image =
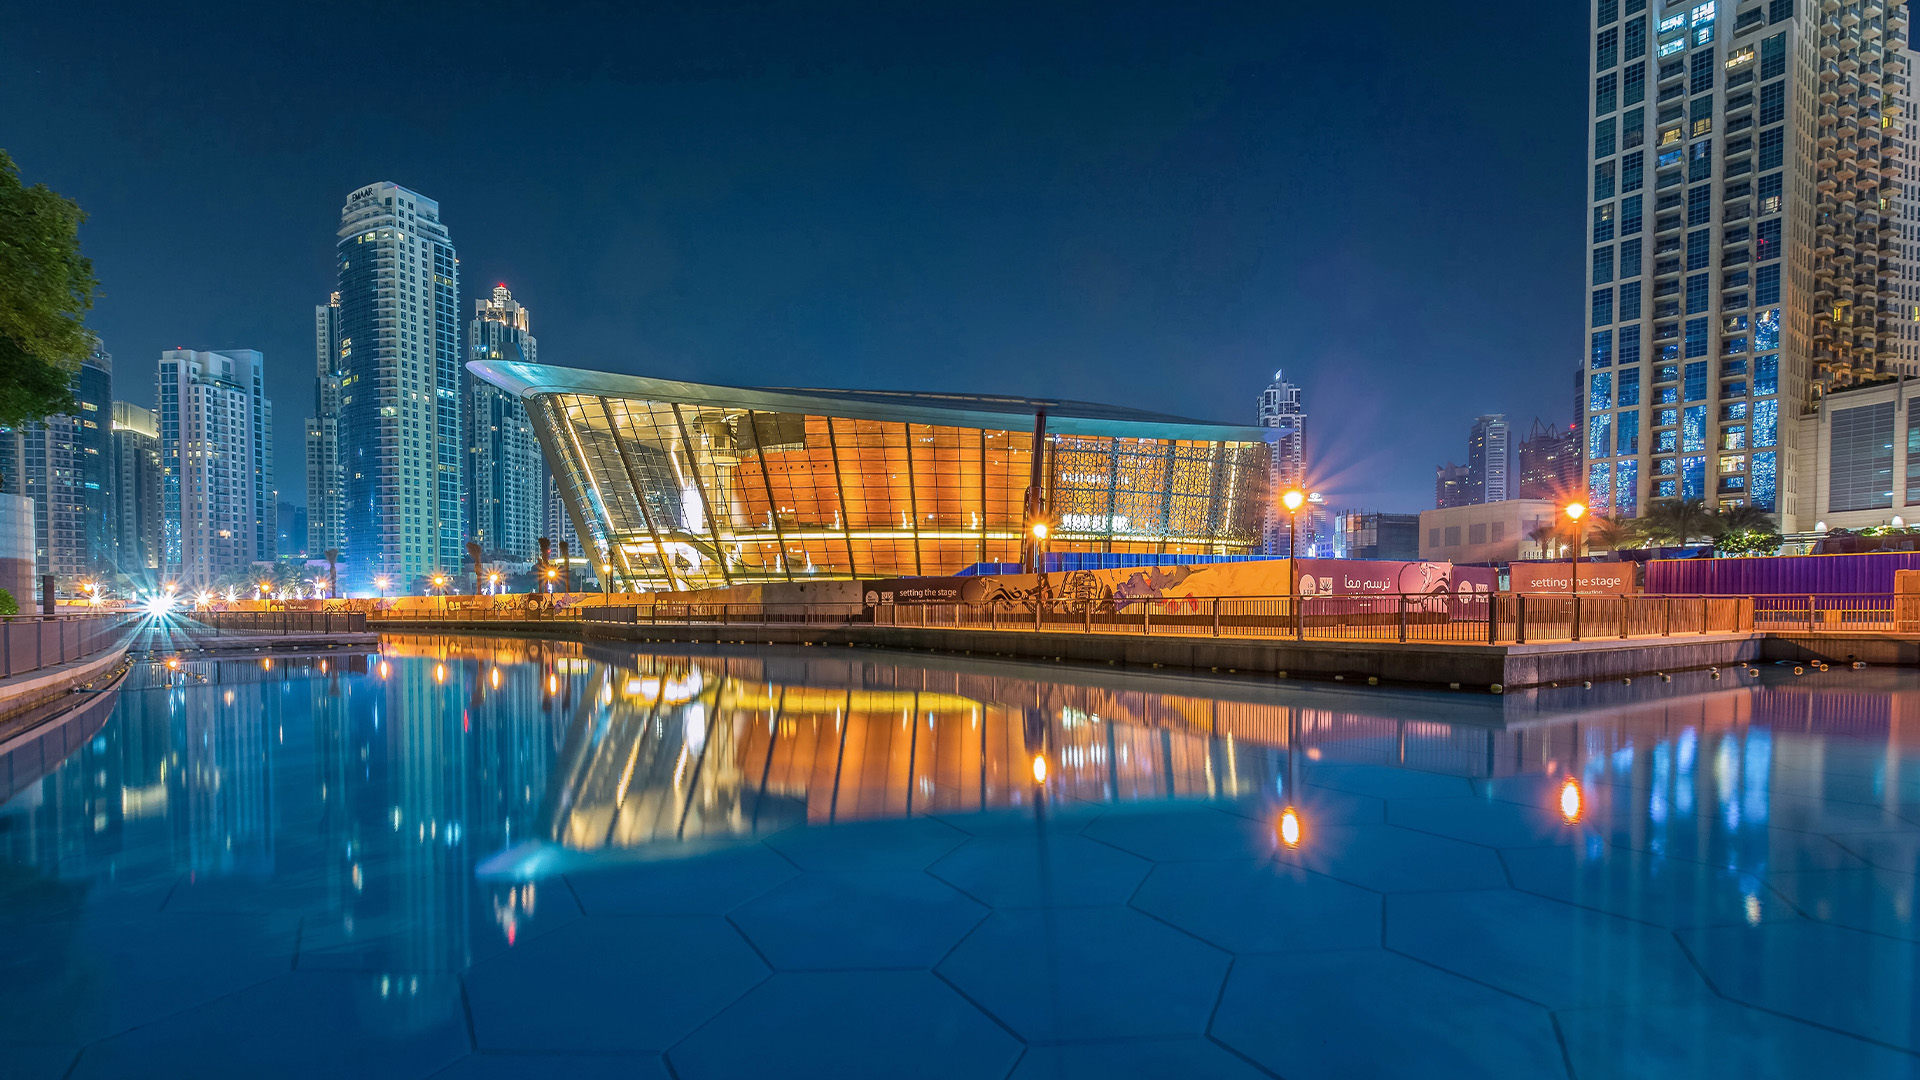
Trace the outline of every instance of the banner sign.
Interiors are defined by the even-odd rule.
[[[1527,594],[1573,594],[1577,575],[1578,592],[1584,594],[1628,595],[1638,592],[1634,564],[1629,562],[1591,563],[1514,561],[1509,567],[1510,592]]]

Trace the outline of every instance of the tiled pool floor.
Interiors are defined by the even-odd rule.
[[[388,764],[417,770],[382,787],[379,754],[331,744],[307,705],[242,709],[232,728],[171,727],[174,747],[255,731],[273,766],[249,773],[210,757],[158,815],[140,816],[144,777],[108,774],[103,746],[136,736],[142,690],[130,697],[98,743],[40,783],[0,857],[0,1076],[9,1077],[800,1077],[1272,1077],[1883,1078],[1920,1076],[1915,877],[1920,871],[1920,773],[1896,739],[1840,737],[1713,722],[1540,771],[1474,777],[1352,761],[1304,747],[1249,788],[1173,800],[1091,803],[1072,794],[1061,749],[1054,776],[1011,805],[707,831],[689,840],[564,850],[547,839],[465,841],[485,816],[478,792],[512,790],[509,761],[473,753],[448,772],[391,732]],[[448,786],[428,823],[389,792],[480,772],[486,784]],[[669,759],[683,831],[705,792]],[[594,785],[566,780],[566,754],[543,786],[551,809]],[[706,812],[737,823],[777,808],[746,800]],[[72,798],[111,787],[122,819]],[[365,768],[357,803],[338,798],[354,768]],[[267,844],[246,817],[263,812],[276,823]],[[621,780],[612,807],[644,796]]]

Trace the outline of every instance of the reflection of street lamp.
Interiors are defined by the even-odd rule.
[[[1576,501],[1568,504],[1563,510],[1573,524],[1573,566],[1571,588],[1573,594],[1578,595],[1578,577],[1579,561],[1584,543],[1584,527],[1583,518],[1587,511],[1587,506]]]

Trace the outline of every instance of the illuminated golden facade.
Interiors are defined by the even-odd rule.
[[[1222,425],[1083,403],[980,396],[854,391],[741,389],[494,361],[470,363],[473,374],[522,397],[580,535],[630,588],[681,589],[770,582],[952,574],[976,563],[1020,560],[1037,411],[1046,413],[1040,477],[1053,551],[1186,555],[1256,553],[1266,488],[1267,456],[1260,428]]]

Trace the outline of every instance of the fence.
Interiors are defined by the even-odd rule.
[[[1319,597],[1247,597],[1097,602],[889,605],[669,604],[586,607],[581,614],[586,621],[639,625],[706,623],[726,625],[812,624],[831,625],[873,624],[886,626],[1310,640],[1493,644],[1741,632],[1755,629],[1751,598],[1481,594],[1458,596],[1419,594]]]
[[[87,657],[121,645],[137,619],[118,614],[96,615],[25,615],[0,617],[0,676],[13,676]]]
[[[1920,595],[1884,593],[1853,594],[1852,593],[1774,595],[1754,597],[1755,624],[1758,629],[1780,632],[1819,633],[1845,632],[1920,633]]]
[[[201,624],[218,634],[233,633],[275,634],[307,633],[329,634],[340,633],[364,633],[367,629],[366,613],[351,611],[284,611],[201,611],[183,615],[185,619]]]

